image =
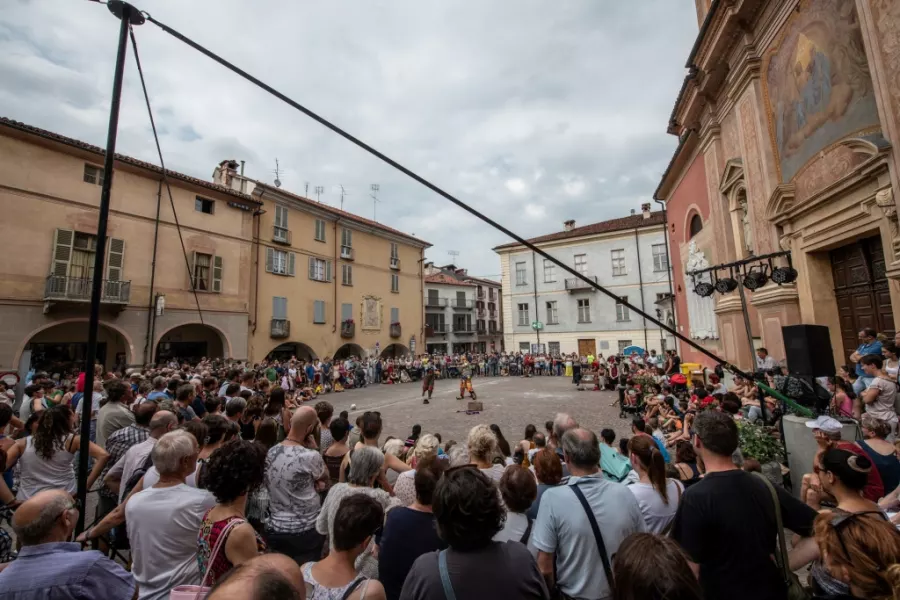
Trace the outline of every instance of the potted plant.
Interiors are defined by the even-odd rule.
[[[390,336],[393,338],[399,338],[401,335],[401,326],[400,322],[392,322],[390,325]]]
[[[763,473],[774,485],[783,485],[783,480],[781,464],[785,457],[784,448],[781,440],[773,436],[767,427],[744,421],[738,421],[740,449],[744,459],[751,458],[758,460],[762,466]]]
[[[341,337],[346,338],[353,338],[355,331],[355,327],[353,319],[347,319],[341,322]]]

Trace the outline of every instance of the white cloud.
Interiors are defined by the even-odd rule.
[[[523,180],[519,178],[514,178],[512,179],[508,179],[505,183],[506,188],[511,192],[515,194],[520,195],[528,191],[528,184]]]
[[[527,218],[534,220],[543,219],[546,215],[546,207],[542,205],[531,203],[525,205],[525,214]]]

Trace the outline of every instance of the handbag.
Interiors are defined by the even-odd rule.
[[[212,588],[205,585],[209,577],[211,570],[219,551],[222,547],[232,527],[239,524],[246,523],[245,519],[234,519],[227,524],[220,534],[214,547],[210,555],[206,571],[200,585],[181,585],[174,587],[171,591],[169,596],[170,600],[205,600]]]
[[[775,507],[777,534],[779,545],[775,555],[778,568],[782,571],[782,575],[787,588],[787,600],[810,600],[812,597],[808,589],[803,586],[798,577],[790,568],[782,519],[780,502],[774,485],[764,476],[758,473],[754,474],[761,479],[769,490],[773,500]]]

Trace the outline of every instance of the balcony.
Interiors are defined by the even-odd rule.
[[[91,301],[93,279],[73,278],[62,276],[51,275],[46,278],[44,297],[44,302],[64,302],[87,303]],[[103,280],[101,290],[101,304],[117,305],[121,308],[128,304],[130,297],[130,281],[123,281]]]
[[[399,270],[400,268],[400,259],[396,257],[391,257],[390,260],[390,269],[395,270]]]
[[[496,319],[498,315],[496,310],[489,310],[489,318],[492,319]]]
[[[448,300],[445,298],[432,298],[430,297],[425,300],[425,307],[428,309],[444,309],[448,304]]]
[[[281,227],[277,226],[273,226],[273,234],[272,241],[279,244],[290,245],[291,243],[291,233],[288,229]]]
[[[455,299],[451,301],[451,305],[454,309],[461,310],[469,310],[473,309],[474,305],[474,300],[469,300],[467,299],[463,300]]]
[[[348,320],[341,323],[341,329],[340,334],[342,338],[349,339],[353,338],[355,334],[355,324],[352,320]]]
[[[595,292],[597,290],[584,281],[578,278],[565,279],[565,289],[570,292],[587,291]],[[595,283],[598,283],[598,276],[587,276],[587,278]]]
[[[270,337],[276,339],[288,338],[290,335],[290,321],[286,319],[271,319],[270,332]]]
[[[445,335],[449,332],[449,327],[443,323],[438,325],[426,325],[426,337],[432,337]]]
[[[502,329],[499,329],[495,328],[493,329],[489,329],[488,331],[488,335],[502,335]]]
[[[401,327],[400,323],[391,323],[389,333],[390,333],[390,337],[395,338],[401,338]]]
[[[485,299],[486,295],[486,294],[483,288],[479,288],[477,292],[477,298],[481,300]]]
[[[453,327],[453,333],[456,335],[470,335],[475,333],[475,332],[471,325],[459,324],[455,324]]]
[[[483,308],[478,308],[477,310],[477,314],[478,318],[485,318],[486,312],[487,311]]]
[[[477,325],[476,330],[479,335],[483,335],[487,333],[487,329],[486,326],[482,325]]]
[[[341,245],[340,258],[344,260],[354,260],[354,255],[353,248],[349,246],[345,246]]]

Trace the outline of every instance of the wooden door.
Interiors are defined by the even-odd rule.
[[[885,262],[881,237],[873,237],[830,251],[843,347],[843,355],[845,359],[858,347],[858,332],[865,328],[871,328],[892,338],[895,331],[895,327],[887,280],[885,274]]]
[[[578,351],[580,356],[596,355],[596,341],[593,339],[578,339]]]

